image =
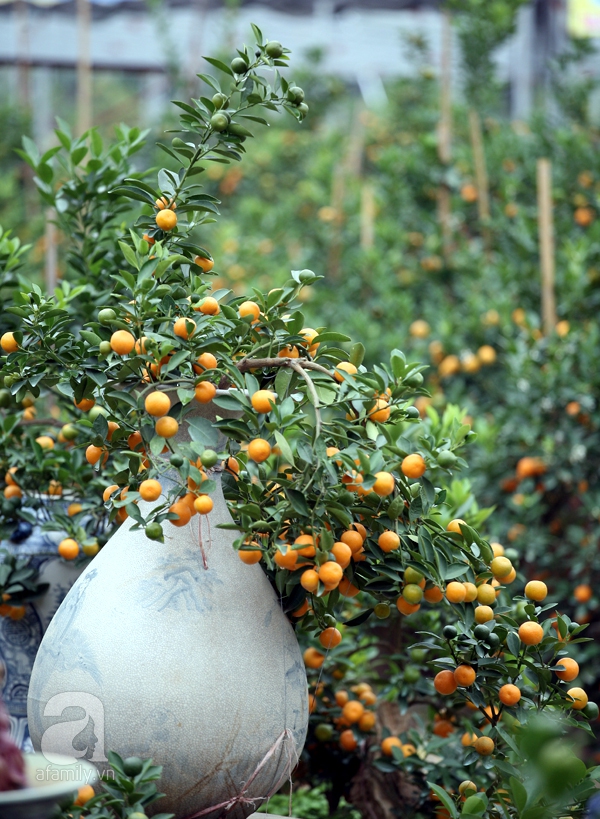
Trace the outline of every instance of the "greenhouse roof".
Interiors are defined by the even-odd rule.
[[[439,7],[441,0],[333,0],[332,9],[334,13],[341,13],[352,10],[402,10]],[[318,0],[240,0],[240,7],[264,6],[276,11],[291,14],[313,14],[319,6]],[[147,5],[145,0],[90,0],[92,5],[106,9],[126,8],[132,10],[147,11]],[[30,5],[40,8],[52,8],[60,6],[62,10],[74,10],[76,3],[72,0],[23,0]],[[224,7],[222,0],[171,0],[166,4],[170,6],[192,5],[203,8],[212,9]],[[0,0],[0,6],[8,7],[17,5],[16,0]]]

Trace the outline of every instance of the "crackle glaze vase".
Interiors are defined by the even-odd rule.
[[[195,516],[185,528],[164,523],[165,544],[148,540],[142,530],[131,532],[132,520],[126,521],[72,587],[46,632],[33,669],[28,702],[29,729],[36,751],[84,756],[103,768],[108,750],[127,756],[151,757],[165,768],[159,786],[167,797],[157,802],[155,812],[173,812],[178,819],[195,816],[240,818],[250,815],[290,774],[305,741],[308,718],[307,683],[301,654],[295,635],[266,576],[258,565],[243,565],[232,546],[236,533],[215,527],[231,520],[217,475],[218,489],[213,493],[214,509],[208,516]]]

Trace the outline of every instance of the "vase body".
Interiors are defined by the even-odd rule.
[[[20,542],[5,541],[1,544],[14,555],[27,558],[39,572],[39,582],[49,584],[48,590],[40,597],[25,605],[26,613],[21,620],[13,620],[8,617],[0,617],[0,662],[4,664],[6,672],[1,693],[11,719],[11,736],[23,750],[32,750],[27,721],[27,695],[31,673],[42,638],[51,620],[68,592],[82,572],[82,567],[67,563],[57,553],[58,535],[49,535],[41,531],[40,526],[35,526],[28,537]]]
[[[304,742],[308,719],[307,684],[302,658],[294,633],[266,576],[258,565],[243,565],[231,545],[237,533],[216,528],[217,524],[232,521],[219,484],[210,516],[195,516],[185,528],[164,523],[165,544],[149,541],[142,530],[131,531],[132,522],[127,520],[77,581],[54,618],[41,645],[31,679],[28,713],[34,748],[58,752],[84,753],[101,767],[106,751],[113,750],[124,756],[150,757],[165,768],[158,788],[167,795],[157,803],[155,812],[172,812],[180,819],[204,810],[207,817],[245,817],[256,809],[293,767]],[[69,714],[68,705],[79,706],[61,731],[51,724]],[[239,796],[249,781],[243,800],[223,805]]]

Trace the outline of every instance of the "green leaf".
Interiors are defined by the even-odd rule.
[[[439,786],[431,782],[427,782],[428,787],[435,793],[446,808],[452,818],[452,819],[456,819],[458,815],[454,803],[446,791]]]
[[[232,77],[234,76],[233,72],[229,66],[217,59],[210,57],[205,56],[204,59],[209,63],[221,71],[222,71]]]
[[[211,422],[206,418],[196,417],[188,420],[188,428],[191,439],[203,444],[205,448],[215,448],[218,444],[218,432],[213,426]]]
[[[127,261],[134,267],[139,271],[140,266],[135,253],[132,248],[123,241],[119,241],[118,243]]]
[[[511,736],[509,732],[498,723],[496,726],[496,730],[499,735],[514,752],[518,755],[520,752],[514,740]]]
[[[520,813],[522,812],[527,802],[527,791],[521,782],[513,776],[509,780],[514,803]]]
[[[294,466],[294,457],[290,446],[283,434],[276,430],[274,432],[274,436],[279,447],[281,451],[282,455],[286,462],[293,466]]]
[[[463,807],[461,815],[474,815],[478,816],[483,814],[487,807],[487,798],[482,794],[480,795],[473,795],[468,797],[463,805]]]
[[[306,517],[310,517],[310,510],[306,502],[304,494],[295,489],[288,488],[284,490],[286,495],[295,512]]]
[[[365,346],[359,342],[353,345],[350,355],[350,363],[351,363],[358,368],[362,363],[364,358],[365,352]]]
[[[374,610],[373,608],[369,608],[358,615],[343,623],[346,627],[347,626],[351,627],[360,625],[364,622],[370,617]]]
[[[331,331],[325,331],[314,338],[312,344],[320,343],[325,342],[350,342],[352,338],[342,333]]]
[[[102,339],[94,333],[90,331],[81,330],[80,333],[81,337],[91,345],[99,345]]]

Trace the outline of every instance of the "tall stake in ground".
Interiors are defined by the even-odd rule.
[[[477,191],[477,201],[479,218],[484,228],[490,216],[489,199],[489,187],[480,119],[478,113],[472,109],[469,112],[469,117],[470,135],[472,147]]]
[[[452,121],[451,98],[451,31],[450,16],[448,12],[444,12],[442,26],[441,92],[441,115],[438,130],[438,154],[440,161],[445,165],[449,165],[451,158],[451,137]],[[438,213],[442,234],[442,247],[444,259],[447,263],[451,250],[451,227],[450,192],[447,184],[442,183],[438,191]]]
[[[77,0],[76,6],[77,12],[78,44],[77,75],[77,134],[80,136],[91,127],[92,115],[92,72],[90,52],[91,10],[90,0]]]
[[[542,321],[544,334],[548,335],[554,330],[556,323],[556,314],[554,284],[554,242],[551,163],[548,159],[539,159],[537,163],[537,182],[538,216],[540,255],[542,302]]]

